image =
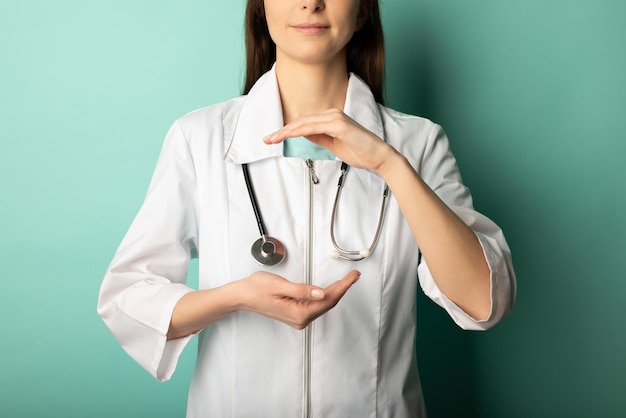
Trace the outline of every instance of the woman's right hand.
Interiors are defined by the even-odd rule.
[[[241,287],[241,309],[251,311],[279,321],[299,330],[303,329],[314,320],[327,312],[335,306],[347,291],[360,278],[360,272],[353,270],[341,279],[323,289],[319,287],[302,283],[293,283],[282,277],[268,272],[258,271],[247,278],[238,282]]]
[[[266,272],[258,271],[245,279],[239,280],[217,288],[190,292],[184,295],[175,305],[167,335],[168,340],[179,338],[195,333],[223,317],[237,310],[248,310],[282,322],[296,329],[303,329],[315,319],[332,309],[351,286],[358,280],[360,273],[354,269],[341,279],[324,288],[302,283],[293,283],[280,276]]]

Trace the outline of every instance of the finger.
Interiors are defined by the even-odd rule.
[[[268,144],[275,144],[283,141],[288,138],[303,136],[305,137],[317,135],[326,135],[330,137],[335,137],[341,134],[343,128],[347,122],[341,111],[340,115],[336,112],[326,112],[321,114],[306,116],[299,119],[287,125],[278,131],[263,138],[263,141]]]
[[[356,270],[352,270],[341,279],[333,283],[327,287],[325,289],[327,295],[336,297],[338,301],[347,291],[351,286],[359,280],[361,273]]]
[[[278,296],[291,298],[297,300],[322,300],[326,295],[325,290],[319,287],[311,285],[299,283],[295,283],[287,281],[279,282],[277,289],[277,294]]]
[[[360,272],[353,270],[341,279],[335,282],[326,288],[326,297],[322,300],[316,301],[307,306],[302,307],[307,313],[307,321],[310,322],[323,315],[335,306],[348,290],[360,277]]]
[[[361,273],[355,270],[349,273],[341,279],[332,284],[326,288],[326,295],[323,299],[311,301],[308,303],[301,303],[306,301],[300,301],[290,307],[297,309],[296,312],[291,311],[293,316],[290,315],[289,325],[297,329],[302,329],[316,319],[323,315],[335,306],[348,289],[358,280]],[[305,287],[308,285],[295,285],[299,287]],[[313,285],[308,287],[315,288]]]
[[[317,145],[331,150],[334,144],[334,138],[324,134],[315,134],[317,135],[312,135],[304,136],[304,138]]]

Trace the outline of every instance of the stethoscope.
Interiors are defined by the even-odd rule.
[[[252,244],[251,253],[254,259],[262,265],[271,266],[279,264],[285,258],[286,254],[285,247],[279,240],[268,235],[262,217],[248,170],[247,164],[242,164],[242,169],[246,185],[261,237]],[[346,250],[340,247],[335,238],[335,224],[336,214],[345,177],[349,169],[349,165],[342,161],[340,172],[341,171],[332,210],[330,231],[331,241],[335,249],[331,255],[333,258],[351,261],[360,261],[370,256],[376,246],[379,239],[383,221],[386,204],[389,192],[388,186],[385,184],[379,217],[373,241],[367,249],[357,250]]]

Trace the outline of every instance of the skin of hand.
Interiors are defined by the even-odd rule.
[[[198,331],[232,312],[243,310],[251,311],[282,322],[298,330],[303,329],[314,320],[333,308],[348,290],[360,277],[360,272],[353,270],[324,289],[312,285],[291,282],[280,276],[262,271],[255,272],[248,278],[236,281],[214,289],[190,292],[182,297],[175,306],[167,336],[168,340],[184,337]]]
[[[354,167],[370,169],[378,173],[385,181],[394,195],[439,288],[447,297],[474,319],[481,320],[489,318],[491,307],[490,271],[478,239],[474,233],[434,192],[418,175],[403,155],[338,109],[331,109],[325,112],[298,118],[262,140],[267,144],[277,144],[289,138],[303,136],[315,144],[325,147],[341,160]]]
[[[302,117],[286,125],[281,129],[263,139],[266,144],[276,144],[289,138],[303,136],[313,143],[326,148],[343,161],[356,168],[366,168],[378,171],[386,160],[389,153],[395,151],[377,136],[364,128],[339,109],[331,109],[322,113]]]
[[[267,272],[259,271],[250,276],[247,284],[241,292],[242,304],[242,309],[249,310],[280,321],[298,330],[304,329],[314,320],[333,308],[348,290],[360,277],[360,272],[353,270],[341,279],[322,290],[315,286],[298,283],[293,283],[279,276]]]

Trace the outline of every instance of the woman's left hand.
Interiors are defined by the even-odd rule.
[[[326,148],[341,160],[356,168],[366,168],[378,172],[395,150],[381,139],[352,119],[339,109],[331,109],[320,114],[302,117],[286,125],[278,131],[264,138],[264,143],[273,144],[279,143],[287,139],[301,136],[318,145]]]
[[[479,241],[475,234],[435,193],[419,176],[407,159],[392,147],[339,110],[331,109],[320,114],[302,117],[286,125],[281,129],[263,139],[266,144],[280,143],[286,139],[301,136],[316,144],[326,148],[341,160],[354,167],[373,170],[387,183],[411,229],[421,251],[440,290],[474,319],[487,319],[491,311],[490,271]]]

